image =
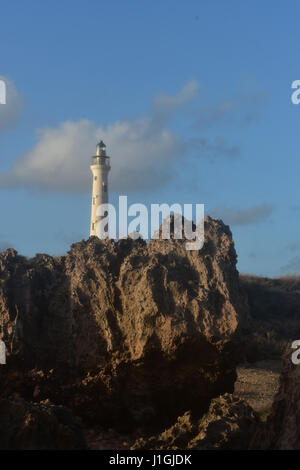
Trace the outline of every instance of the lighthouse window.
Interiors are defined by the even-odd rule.
[[[93,199],[93,203],[95,206],[95,196]]]
[[[104,182],[103,184],[103,191],[106,192],[107,192],[107,186]]]
[[[97,180],[97,176],[95,176],[94,178],[95,182]]]

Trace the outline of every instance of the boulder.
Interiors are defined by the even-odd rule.
[[[211,399],[227,392],[233,392],[236,375],[236,364],[239,359],[239,331],[247,320],[248,308],[246,297],[240,288],[236,262],[236,255],[230,229],[220,221],[206,217],[205,222],[205,242],[201,251],[186,251],[185,240],[170,239],[149,241],[124,239],[117,242],[93,238],[72,245],[66,256],[37,255],[31,259],[24,258],[12,249],[0,254],[0,337],[7,346],[7,365],[0,368],[0,395],[8,397],[16,391],[28,401],[50,399],[55,403],[70,406],[75,413],[91,423],[130,428],[141,426],[157,428],[171,424],[176,417],[189,410],[198,418],[208,409]]]

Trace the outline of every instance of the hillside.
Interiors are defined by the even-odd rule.
[[[247,294],[250,312],[250,331],[245,337],[245,360],[252,362],[268,359],[280,359],[285,347],[295,339],[300,339],[300,276],[287,276],[273,279],[248,275],[240,275],[240,280],[241,286]]]

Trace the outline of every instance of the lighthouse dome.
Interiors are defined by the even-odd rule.
[[[106,156],[106,146],[102,140],[99,142],[98,143],[96,147],[96,155],[99,156]]]

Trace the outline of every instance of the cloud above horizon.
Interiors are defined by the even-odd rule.
[[[31,150],[14,161],[10,171],[0,173],[0,188],[34,188],[43,191],[51,191],[75,193],[83,193],[90,190],[90,180],[89,159],[95,152],[95,144],[101,138],[107,145],[109,155],[112,155],[114,171],[110,174],[110,191],[127,192],[158,187],[169,182],[176,173],[176,164],[185,159],[188,153],[212,159],[238,157],[241,152],[239,147],[231,144],[222,136],[207,138],[199,135],[199,130],[194,136],[187,139],[182,135],[169,129],[169,121],[176,113],[195,101],[198,95],[199,83],[195,80],[190,80],[174,95],[160,94],[153,99],[151,112],[145,116],[134,119],[119,119],[105,127],[86,119],[62,122],[56,128],[44,128],[36,131],[37,142]]]
[[[271,204],[263,204],[244,209],[229,208],[224,206],[219,206],[210,211],[210,215],[213,217],[222,219],[225,223],[231,226],[242,226],[262,222],[269,218],[275,207]]]
[[[153,99],[152,107],[155,114],[165,116],[173,113],[180,107],[184,106],[198,96],[199,84],[196,80],[191,80],[187,82],[177,94],[171,95],[160,94]]]
[[[0,173],[0,187],[34,187],[43,190],[51,190],[67,192],[84,192],[90,189],[90,173],[89,169],[90,157],[95,154],[95,144],[101,137],[108,145],[109,154],[113,155],[114,163],[114,170],[111,174],[110,182],[112,190],[127,191],[143,188],[148,185],[155,186],[165,181],[170,173],[170,161],[182,157],[185,152],[185,145],[178,136],[165,129],[158,127],[148,118],[132,121],[117,121],[105,129],[88,120],[81,120],[77,122],[65,122],[55,129],[48,128],[38,131],[38,142],[32,150],[14,163],[12,170],[8,173]]]
[[[0,104],[0,132],[1,132],[15,126],[17,122],[21,112],[22,106],[22,101],[20,96],[13,82],[9,79],[3,76],[0,76],[0,80],[4,80],[6,87],[6,104]]]
[[[128,119],[118,120],[104,128],[89,120],[69,121],[61,123],[57,128],[45,128],[37,131],[37,142],[33,149],[15,161],[10,172],[0,173],[0,187],[33,187],[42,190],[49,190],[78,193],[88,191],[90,186],[89,158],[95,154],[95,144],[100,138],[108,144],[108,153],[114,156],[114,170],[111,174],[110,183],[112,191],[129,191],[154,187],[162,184],[170,178],[172,170],[172,164],[185,156],[187,145],[181,136],[167,129],[167,118],[196,97],[198,86],[196,81],[189,81],[176,95],[161,95],[154,99],[152,113],[148,116],[135,119]]]

